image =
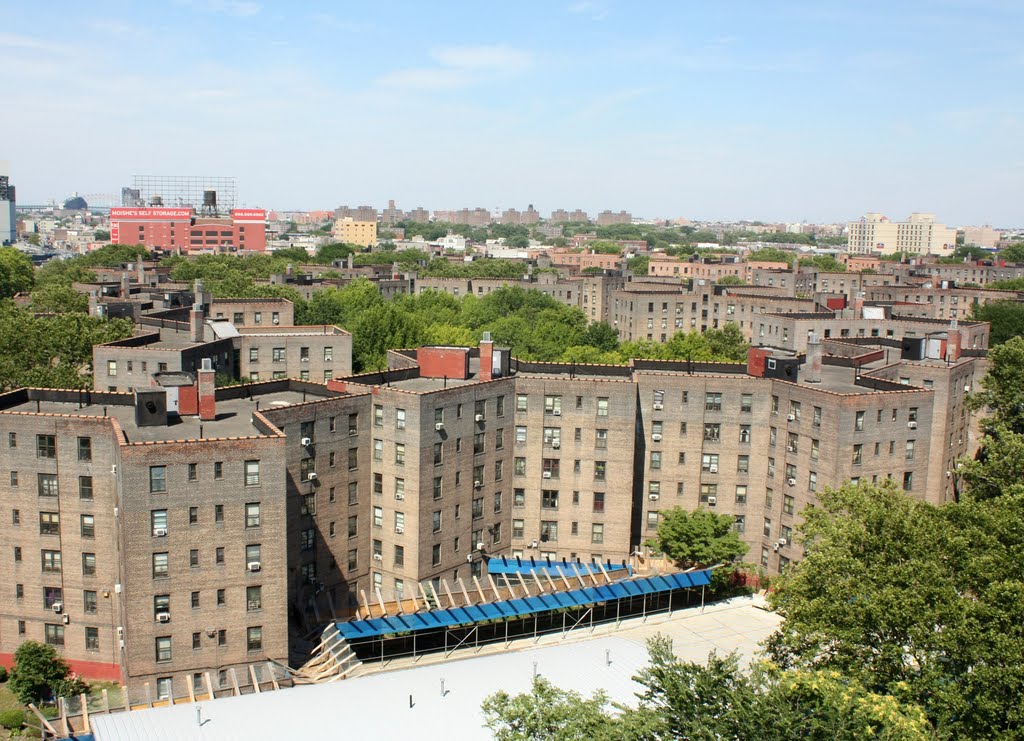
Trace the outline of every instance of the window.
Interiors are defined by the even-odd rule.
[[[39,512],[39,529],[41,535],[60,535],[60,530],[59,513],[55,512]]]
[[[596,415],[599,417],[608,417],[608,398],[601,397],[596,400]]]
[[[544,408],[545,414],[560,415],[561,413],[561,395],[546,395],[544,398]]]
[[[13,432],[8,432],[8,444],[10,448],[17,448],[17,433]]]
[[[647,514],[646,528],[649,530],[657,530],[659,524],[660,516],[660,512],[656,511],[649,511]]]
[[[716,412],[720,412],[722,409],[722,394],[709,392],[705,394],[705,411]]]
[[[719,469],[719,455],[715,454],[702,454],[702,471],[713,473],[718,473]]]
[[[739,430],[739,443],[749,444],[751,441],[751,425],[740,425]]]
[[[903,480],[903,489],[906,491],[911,491],[913,487],[913,472],[908,471],[904,473]]]
[[[221,504],[217,504],[215,507],[215,523],[224,523],[224,506]]]
[[[217,606],[226,606],[226,590],[222,588],[217,590],[216,595],[216,602]]]
[[[406,429],[406,410],[402,409],[396,409],[396,429]]]
[[[788,495],[784,495],[783,500],[783,511],[785,514],[792,515],[795,513],[795,497]]]
[[[56,474],[38,474],[37,480],[38,496],[47,496],[58,497],[58,483]]]
[[[738,504],[745,504],[747,500],[747,485],[737,485],[735,493],[735,502]]]
[[[113,377],[117,377],[117,364],[116,360],[107,360],[107,375]]]
[[[520,538],[520,539],[524,537],[524,520],[520,519],[514,519],[512,522],[512,537],[515,538]]]
[[[652,451],[650,455],[650,468],[653,470],[657,470],[661,468],[662,453],[659,451]]]
[[[395,465],[404,465],[405,461],[405,444],[400,443],[396,443],[395,448]]]
[[[99,651],[99,629],[96,627],[85,627],[85,648],[89,651]]]
[[[247,544],[245,547],[245,563],[248,564],[261,562],[261,544]]]
[[[776,395],[771,395],[771,414],[777,415],[779,411],[779,397]]]
[[[358,500],[358,482],[353,481],[348,483],[348,504],[353,505],[357,504]]]
[[[374,413],[374,426],[379,427],[383,426],[384,411],[382,405],[374,405],[373,411]]]
[[[496,416],[500,417],[504,416],[505,401],[505,397],[502,395],[496,397]]]
[[[495,492],[493,496],[493,512],[497,513],[501,512],[502,508],[502,492]]]
[[[432,512],[432,531],[436,533],[440,531],[442,527],[442,512],[439,510]]]
[[[259,360],[259,349],[255,347],[249,348],[249,363],[257,363]]]
[[[717,499],[717,484],[701,484],[699,499],[700,503],[711,504],[711,498],[713,497]]]
[[[221,480],[223,477],[223,462],[214,462],[214,480]]]
[[[311,480],[311,474],[316,474],[315,458],[309,457],[300,460],[300,481],[306,482]]]
[[[541,542],[557,541],[558,537],[558,521],[541,521]]]
[[[262,650],[262,626],[247,627],[247,635],[246,639],[247,651],[251,652],[260,651]]]
[[[749,473],[749,455],[738,455],[737,458],[737,473]]]
[[[600,523],[592,523],[591,542],[594,544],[599,544],[603,543],[604,537],[604,524]]]
[[[855,414],[855,423],[854,430],[859,432],[864,430],[865,411],[857,411]]]
[[[752,401],[753,395],[745,393],[741,395],[741,402],[740,409],[741,413],[750,413],[752,410]]]
[[[513,490],[513,507],[516,508],[525,507],[525,489],[518,488]]]
[[[92,457],[91,438],[87,437],[78,437],[78,461],[91,461]]]
[[[863,451],[863,444],[856,444],[853,446],[852,457],[852,462],[854,465],[858,465],[862,463]]]
[[[542,509],[557,509],[559,501],[559,492],[556,490],[542,490]]]
[[[481,497],[479,498],[474,498],[472,501],[472,519],[478,519],[483,517],[483,498]]]
[[[485,453],[485,433],[474,433],[474,455],[479,455]]]
[[[151,510],[151,534],[158,537],[166,535],[168,530],[168,525],[167,510]]]
[[[55,603],[63,603],[63,589],[56,587],[43,587],[44,602],[43,607],[45,609],[51,609]]]
[[[10,484],[13,488],[18,486],[18,471],[10,471]]]
[[[770,518],[764,518],[763,527],[763,536],[770,538],[771,536],[771,527],[772,523]]]
[[[285,348],[281,347],[272,348],[272,361],[276,363],[281,362],[285,362]]]
[[[817,475],[815,471],[810,471],[808,479],[808,487],[810,492],[816,492],[817,486]]]
[[[552,459],[544,458],[542,462],[543,477],[547,479],[554,478],[559,478],[560,468],[560,461],[557,459]]]
[[[333,347],[328,346],[323,348],[323,360],[326,362],[333,362]]]
[[[777,444],[777,428],[773,427],[769,427],[769,445],[773,447]]]
[[[704,426],[704,440],[708,442],[718,442],[720,438],[720,424],[716,423],[706,423]]]
[[[151,493],[161,493],[166,492],[166,466],[150,466],[149,471],[149,485]]]
[[[152,554],[152,573],[154,578],[164,578],[169,575],[168,558],[168,553],[164,552],[165,553],[156,553]]]
[[[200,606],[200,591],[192,591],[191,594],[191,605],[192,609],[198,609]]]
[[[83,590],[83,612],[87,614],[95,614],[97,611],[97,592],[93,590]]]
[[[810,460],[819,460],[819,440],[815,439],[812,439],[810,449]]]
[[[372,512],[372,518],[373,526],[378,528],[383,526],[383,508],[379,506],[374,506]]]
[[[813,419],[812,423],[814,427],[820,427],[822,423],[822,411],[821,407],[815,406],[813,409]]]
[[[45,642],[49,645],[60,646],[64,646],[64,626],[56,624],[45,624]],[[19,622],[19,632],[24,635],[24,631],[21,629],[21,625]]]
[[[912,422],[917,423],[918,419],[918,408],[914,407],[908,409],[908,422]]]
[[[793,453],[798,453],[798,442],[799,436],[795,433],[787,433],[787,451]]]
[[[523,425],[519,425],[515,427],[515,442],[518,444],[527,443],[527,427]]]
[[[524,394],[516,394],[516,412],[526,412],[528,409],[528,396]]]
[[[89,514],[82,514],[80,517],[80,524],[81,536],[84,538],[91,538],[95,537],[95,519],[93,515]]]
[[[260,527],[260,503],[256,502],[251,502],[246,505],[246,527]]]
[[[607,449],[608,435],[608,429],[597,429],[595,432],[595,449]]]
[[[605,461],[595,461],[594,466],[594,479],[600,481],[606,480],[607,465]]]
[[[164,637],[157,637],[155,640],[155,658],[157,662],[170,662],[172,657],[171,646],[171,638],[169,635]]]
[[[733,527],[736,532],[741,534],[745,532],[745,515],[735,515]]]
[[[42,570],[45,573],[60,573],[62,569],[61,552],[52,550],[41,550]]]

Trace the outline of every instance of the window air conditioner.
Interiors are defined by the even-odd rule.
[[[785,546],[788,544],[788,540],[785,538],[779,538],[777,542],[778,546]]]
[[[551,471],[544,471],[543,474],[543,478],[545,479],[549,479],[553,476]]]
[[[62,623],[66,625],[70,623],[70,616],[66,614],[62,616]]]
[[[404,500],[404,493],[396,493],[395,495],[395,499],[400,501]]]
[[[794,478],[788,478],[787,482],[789,486],[795,486],[796,484],[796,479]]]
[[[278,318],[274,318],[271,322],[275,325],[279,325],[280,323],[280,319]]]
[[[373,560],[378,561],[382,561],[382,554],[374,553],[373,556]]]
[[[773,549],[776,553],[779,550],[780,546],[777,542],[773,545]]]
[[[718,465],[716,464],[709,464],[709,465],[708,469],[710,473],[718,473]]]
[[[560,409],[556,409],[552,411],[552,414],[555,416],[561,416],[561,411]]]
[[[558,441],[553,441],[552,444],[552,448],[555,449],[560,449],[560,442]]]
[[[660,403],[654,403],[653,406],[654,411],[661,411],[664,409],[664,405]]]
[[[917,429],[917,422],[915,421],[908,421],[907,425],[909,429]]]
[[[659,496],[661,495],[652,493],[653,494],[649,494],[649,499],[652,501],[656,501],[661,497]]]
[[[475,421],[477,422],[481,422],[485,421],[485,416],[482,414],[476,414],[475,417]]]
[[[400,534],[404,534],[404,527],[402,526],[396,526],[395,529],[395,533]]]
[[[155,528],[152,534],[156,537],[165,537],[167,534],[167,528]]]
[[[435,431],[440,431],[444,429],[444,424],[441,422],[437,422],[439,423],[435,423],[434,427]]]
[[[474,487],[477,488],[481,488],[483,482],[479,480],[474,480]]]
[[[301,357],[300,360],[302,362],[309,362],[309,358],[307,357]]]
[[[309,481],[313,481],[317,479],[318,478],[316,473],[315,472],[312,472],[308,473],[307,478]]]
[[[309,447],[312,443],[312,439],[309,437],[304,437],[300,439],[300,444],[305,447]]]
[[[156,614],[156,620],[161,623],[166,623],[170,621],[170,612],[161,612]]]
[[[795,453],[796,452],[796,448],[795,447],[791,445],[787,445],[786,450],[791,453]]]
[[[787,417],[788,422],[792,422],[796,421],[796,417],[795,414],[790,413]]]
[[[253,611],[261,609],[261,601],[247,601],[247,607],[248,611]]]
[[[258,561],[248,562],[247,567],[248,571],[253,572],[259,572],[261,569],[261,562]]]
[[[58,614],[62,612],[63,608],[63,603],[59,601],[52,603],[52,608],[53,612]]]
[[[476,549],[479,551],[483,551],[485,548],[485,543],[479,541],[476,545]]]
[[[652,436],[652,440],[655,442],[660,442],[662,439],[662,435],[659,433],[653,433]]]
[[[709,496],[707,499],[707,504],[711,506],[715,506],[717,503],[717,497],[715,496]]]

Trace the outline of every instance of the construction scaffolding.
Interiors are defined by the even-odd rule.
[[[213,205],[222,213],[226,213],[238,206],[236,178],[227,176],[163,175],[134,175],[132,179],[132,187],[122,189],[122,200],[130,200],[134,202],[121,204],[130,207],[174,207],[179,208],[190,207],[199,211],[210,206],[208,192],[212,191],[217,194]]]

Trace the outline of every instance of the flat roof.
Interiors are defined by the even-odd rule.
[[[613,624],[597,627],[598,635],[581,634],[564,640],[558,635],[542,637],[538,648],[530,637],[513,643],[526,650],[504,650],[501,644],[483,647],[469,659],[445,659],[442,654],[423,656],[415,666],[359,675],[345,680],[201,702],[203,725],[198,726],[196,708],[188,703],[154,709],[89,716],[96,741],[188,741],[314,738],[338,736],[338,729],[355,738],[399,738],[441,735],[454,739],[491,739],[480,706],[486,697],[500,690],[514,695],[530,691],[534,671],[558,687],[588,696],[603,689],[611,702],[636,707],[636,694],[644,689],[632,678],[649,662],[645,641],[658,633],[672,639],[674,653],[685,661],[705,663],[710,652],[738,652],[744,665],[754,658],[760,643],[776,629],[782,618],[761,608],[758,598],[743,597],[673,613],[626,620],[616,629]],[[412,658],[398,659],[391,665],[412,664]]]
[[[109,417],[117,420],[128,443],[159,442],[234,437],[251,437],[264,435],[252,425],[252,416],[258,400],[261,412],[325,397],[313,396],[295,391],[283,391],[259,396],[256,400],[247,398],[216,401],[216,420],[202,421],[196,416],[171,417],[172,423],[167,425],[139,427],[135,425],[135,409],[133,405],[112,405],[92,404],[81,407],[75,402],[40,400],[30,400],[1,411],[66,415],[89,417]]]

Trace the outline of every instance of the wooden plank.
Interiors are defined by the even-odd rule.
[[[252,681],[254,689],[254,693],[257,694],[261,693],[260,685],[255,669],[254,665],[250,664],[248,667],[249,671]]]
[[[515,591],[509,578],[507,573],[502,574],[505,585],[509,592],[509,599],[514,599],[518,597],[517,593]]]
[[[28,707],[36,716],[42,725],[45,728],[56,737],[60,735],[58,732],[43,715],[33,703],[29,703]]]
[[[604,565],[601,561],[597,561],[599,568],[605,579],[608,584],[612,583],[611,578],[604,566]]]
[[[235,696],[240,696],[241,693],[236,672],[234,667],[230,667],[230,674],[233,690]]]
[[[381,617],[387,617],[387,612],[384,601],[383,602],[381,591],[379,587],[374,587],[374,591],[376,595],[378,603],[381,609]]]
[[[448,600],[448,607],[452,608],[456,606],[456,604],[448,585],[446,580],[442,577],[441,583],[446,593]]]
[[[460,578],[458,581],[464,596],[465,602],[465,606],[469,607],[472,603],[469,597],[466,589],[465,582]]]
[[[424,609],[429,611],[430,607],[430,602],[429,597],[422,582],[417,582],[419,589],[424,605]]]
[[[574,561],[573,560],[572,565],[573,569],[580,583],[581,587],[586,588],[587,585],[579,568],[579,564]]]
[[[125,704],[125,708],[128,712],[132,710],[131,704],[128,692],[126,685],[121,685],[122,696]]]
[[[359,591],[362,598],[363,604],[365,607],[366,613],[365,617],[360,619],[368,619],[372,617],[372,613],[370,608],[370,604],[366,594],[365,589],[361,588]],[[357,609],[357,618],[361,618],[358,614],[358,610]]]
[[[80,697],[83,719],[83,733],[90,733],[90,724],[88,704],[88,696],[83,692]]]
[[[194,686],[194,682],[191,676],[186,676],[186,681],[189,694],[190,702],[195,704],[196,700]]]
[[[209,671],[203,673],[204,675],[206,684],[209,695],[209,699],[212,700],[216,698],[214,691],[211,674]]]
[[[487,599],[483,590],[480,583],[479,579],[475,576],[473,576],[473,581],[476,587],[480,597],[481,604],[487,603]]]
[[[539,590],[539,594],[544,594],[544,587],[543,583],[540,579],[535,567],[530,569],[530,573],[533,577]]]
[[[277,680],[273,665],[268,661],[267,664],[269,671],[271,680],[274,690],[279,690],[280,688],[279,684]]]
[[[492,577],[489,571],[486,575],[489,584],[495,596],[496,601],[503,601],[503,597],[499,592]]]

